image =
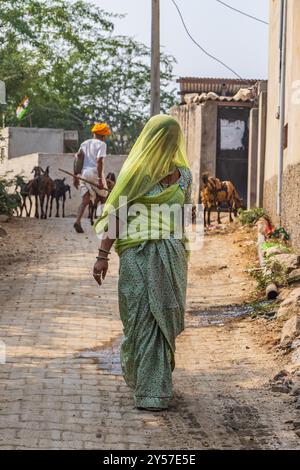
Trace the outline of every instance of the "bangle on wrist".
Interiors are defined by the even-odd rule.
[[[110,254],[111,252],[102,248],[99,248],[98,251],[100,255],[100,252],[104,252],[105,253]]]
[[[97,256],[96,259],[99,260],[104,260],[109,261],[109,258],[107,257]]]

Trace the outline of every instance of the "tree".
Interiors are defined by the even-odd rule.
[[[127,153],[149,115],[150,103],[150,49],[129,37],[115,36],[113,22],[114,16],[89,3],[82,1],[71,2],[63,0],[1,0],[0,8],[0,78],[6,82],[8,99],[7,113],[7,124],[18,125],[15,114],[16,107],[24,95],[30,95],[33,126],[78,129],[82,138],[88,135],[91,124],[96,120],[106,120],[113,130],[109,150],[118,153]],[[174,92],[169,90],[172,77],[173,57],[162,55],[162,108],[165,112],[174,102]],[[21,125],[30,125],[26,118]]]

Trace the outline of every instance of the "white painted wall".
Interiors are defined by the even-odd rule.
[[[284,169],[290,164],[294,164],[300,162],[300,149],[299,145],[300,125],[300,4],[299,0],[288,0],[287,29],[286,101],[285,120],[289,127],[288,134],[288,147],[284,152]],[[270,19],[269,64],[268,99],[267,132],[267,137],[265,167],[265,181],[278,174],[279,133],[279,121],[276,117],[279,103],[279,47],[278,47],[280,23],[280,0],[270,0]]]

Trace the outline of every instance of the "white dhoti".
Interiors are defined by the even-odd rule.
[[[104,175],[104,172],[102,172],[102,180],[104,185],[104,189],[102,190],[99,189],[92,185],[91,185],[84,181],[80,180],[80,193],[82,198],[87,192],[89,192],[91,198],[94,202],[96,195],[98,195],[102,197],[107,197],[108,195],[107,187],[106,182]],[[80,176],[85,179],[97,185],[98,185],[99,181],[98,180],[98,174],[97,169],[90,168],[92,169],[85,169]]]

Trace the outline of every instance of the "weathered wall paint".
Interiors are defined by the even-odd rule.
[[[288,126],[288,145],[284,152],[283,171],[282,216],[281,223],[286,226],[291,235],[294,246],[300,248],[300,199],[299,182],[300,148],[299,142],[300,130],[300,0],[288,0],[287,25],[287,56],[286,79],[286,100],[285,121]],[[279,147],[279,122],[276,116],[279,100],[279,52],[280,0],[270,0],[269,67],[268,102],[266,148],[265,165],[264,205],[276,223],[279,223],[276,213],[277,172]]]

